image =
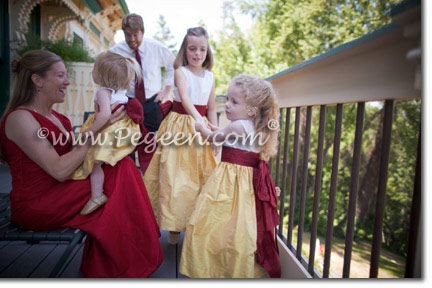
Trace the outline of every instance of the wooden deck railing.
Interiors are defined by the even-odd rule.
[[[318,142],[316,152],[312,157],[316,159],[316,167],[314,172],[313,203],[311,226],[306,230],[310,231],[309,256],[308,261],[302,254],[306,197],[309,171],[307,162],[311,159],[309,148],[311,140],[310,136],[312,112],[312,106],[305,107],[306,111],[305,119],[301,119],[301,107],[296,107],[292,113],[291,108],[284,108],[280,109],[283,127],[280,137],[278,155],[271,160],[270,165],[275,172],[275,183],[281,187],[281,193],[279,205],[280,221],[281,225],[278,230],[278,235],[304,265],[310,274],[316,277],[328,278],[330,274],[330,260],[332,248],[334,216],[338,177],[343,108],[344,104],[336,104],[336,116],[333,139],[333,147],[329,195],[327,211],[327,223],[325,241],[325,250],[322,277],[315,269],[315,258],[319,208],[322,184],[324,140],[324,128],[326,123],[327,105],[320,105],[318,124]],[[391,139],[391,135],[394,106],[394,100],[386,100],[384,106],[384,118],[382,130],[381,160],[380,161],[378,190],[376,194],[375,218],[370,265],[370,278],[378,277],[378,264],[382,239],[383,220],[385,208],[385,201]],[[354,146],[352,157],[351,178],[348,203],[344,255],[344,263],[342,277],[346,278],[350,277],[350,267],[354,234],[354,227],[360,169],[360,159],[362,152],[362,145],[363,125],[365,117],[365,102],[356,103],[357,110]],[[411,227],[418,231],[421,196],[420,184],[421,170],[421,140],[418,144],[417,166],[414,183],[413,206],[411,210]],[[410,277],[413,269],[413,253],[407,257],[406,270],[406,277]],[[294,218],[296,213],[295,209],[298,209],[297,245],[293,245]],[[293,158],[289,159],[289,138],[291,129],[294,129],[292,153]],[[303,122],[303,150],[300,154],[300,126]],[[409,251],[415,251],[416,240],[410,239]],[[290,115],[295,113],[295,121],[291,125],[290,120]],[[288,206],[288,222],[283,221],[286,215],[285,211]],[[282,233],[285,224],[287,228],[287,236]],[[297,171],[302,160],[301,171]],[[417,233],[413,233],[411,237],[416,237]],[[297,199],[299,193],[301,199]],[[291,167],[290,172],[287,166]],[[286,198],[289,202],[285,203]]]
[[[268,78],[279,93],[281,132],[277,156],[270,160],[270,164],[276,185],[282,187],[279,203],[280,223],[278,235],[313,277],[331,277],[330,268],[335,217],[335,208],[338,189],[338,175],[343,167],[339,167],[343,126],[343,111],[345,106],[354,104],[356,108],[355,133],[351,154],[352,158],[347,210],[345,216],[346,222],[342,277],[349,278],[351,267],[362,154],[369,151],[362,151],[366,103],[373,101],[383,101],[381,127],[376,132],[381,134],[380,154],[377,190],[370,194],[375,195],[374,220],[369,277],[374,278],[378,277],[385,209],[394,112],[396,102],[421,97],[421,86],[418,82],[421,56],[410,57],[421,44],[420,5],[412,5],[393,16],[393,23],[380,30]],[[421,130],[419,130],[417,157],[413,188],[405,277],[419,277],[421,262],[417,247],[419,242],[421,197]],[[326,210],[319,208],[322,191],[323,165],[327,111],[330,106],[335,110],[331,175],[326,175],[330,180]],[[316,248],[319,212],[327,210],[324,260],[321,274],[316,269]],[[310,217],[310,226],[305,228],[310,232],[309,255],[308,260],[302,253],[306,217]],[[305,215],[305,207],[309,185],[313,185],[313,201],[311,216]],[[314,124],[318,129],[316,154],[312,155],[310,150],[311,136],[311,128]],[[319,117],[311,119],[314,107],[319,107]],[[309,171],[309,162],[313,158],[316,164],[314,171]],[[294,221],[297,225],[297,237],[295,245],[293,239],[295,230]],[[311,174],[314,178],[313,184],[307,181]],[[299,161],[302,165],[299,172]],[[283,233],[286,228],[287,234]]]

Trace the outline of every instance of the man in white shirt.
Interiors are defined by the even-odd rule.
[[[144,116],[144,126],[151,132],[156,132],[158,129],[162,120],[162,114],[159,106],[159,102],[167,98],[173,89],[174,79],[174,70],[173,65],[175,57],[167,48],[159,42],[155,40],[147,38],[143,38],[144,34],[144,27],[142,17],[136,14],[128,14],[123,19],[122,26],[125,36],[125,40],[117,44],[110,49],[113,52],[136,59],[142,68],[143,81],[138,84],[131,80],[131,86],[127,96],[131,98],[135,97],[143,104]],[[165,66],[166,75],[165,84],[165,88],[163,88],[161,68]]]

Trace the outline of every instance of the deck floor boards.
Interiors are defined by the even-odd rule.
[[[59,277],[62,278],[82,278],[83,276],[81,271],[80,270],[80,265],[83,252],[84,242],[84,241],[80,244],[75,247],[74,251],[72,251],[71,255],[65,265],[65,266],[61,272]]]
[[[67,243],[42,242],[38,244],[28,244],[24,241],[0,241],[0,278],[47,278],[64,251],[67,247]],[[180,274],[178,270],[184,234],[182,232],[178,245],[170,245],[167,241],[168,231],[161,230],[160,242],[164,253],[164,260],[162,264],[149,278],[188,278]],[[81,244],[77,245],[59,274],[59,278],[83,278],[80,267],[84,244],[84,239]],[[8,166],[0,163],[0,193],[10,193],[12,188],[10,175]]]
[[[26,242],[22,242],[19,246],[29,246],[29,248],[11,263],[7,268],[0,272],[0,277],[3,278],[13,278],[11,277],[24,278],[29,277],[32,273],[56,247],[56,244],[45,243],[37,244],[27,244]]]

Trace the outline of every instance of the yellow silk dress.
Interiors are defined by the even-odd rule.
[[[193,141],[192,145],[176,145],[173,143],[169,145],[162,145],[158,142],[158,147],[143,178],[147,189],[154,213],[158,222],[160,229],[164,230],[184,232],[200,190],[213,171],[216,166],[216,161],[211,148],[211,144],[207,142],[205,145],[200,145],[198,138],[201,136],[195,132],[195,121],[191,116],[171,111],[162,122],[155,138],[159,140],[166,135],[185,135],[185,137],[178,142],[181,143],[186,142],[187,137],[198,136]],[[172,138],[165,138],[164,142],[168,143],[175,139]]]
[[[209,142],[203,145],[200,134],[195,131],[195,120],[183,110],[177,89],[174,89],[174,98],[173,109],[162,122],[156,135],[158,147],[143,177],[157,222],[161,230],[184,232],[186,228],[187,223],[193,210],[196,200],[202,187],[213,171],[217,163]],[[182,66],[181,69],[186,77],[189,96],[192,103],[197,107],[203,108],[207,105],[214,79],[213,73],[206,71],[204,77],[198,77]],[[178,142],[167,145],[178,136],[184,136]],[[192,144],[186,143],[185,139],[191,139],[196,134]],[[205,116],[205,111],[200,114]]]
[[[82,164],[75,171],[70,179],[77,180],[85,179],[92,173],[95,161],[101,161],[112,166],[115,166],[117,162],[127,156],[135,150],[139,138],[137,133],[141,133],[138,125],[126,114],[124,117],[106,128],[97,135],[94,135],[93,139],[95,144],[90,147]],[[90,127],[94,123],[95,117],[95,113],[86,120],[79,132],[81,132]],[[113,92],[111,102],[114,103],[122,96],[126,97],[127,102],[126,90],[122,90],[117,92],[118,93]],[[91,137],[86,141],[92,141]]]
[[[270,276],[265,270],[255,259],[257,235],[257,229],[255,199],[253,184],[253,168],[226,162],[220,162],[204,186],[197,200],[193,213],[187,226],[183,244],[179,272],[191,278],[265,278]],[[253,130],[253,124],[247,120],[236,120],[245,121],[243,125],[247,133]],[[230,146],[241,149],[242,146]],[[247,150],[255,152],[253,148]]]

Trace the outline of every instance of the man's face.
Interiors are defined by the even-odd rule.
[[[133,30],[129,28],[126,28],[124,31],[125,36],[125,40],[128,45],[131,49],[135,51],[138,50],[139,47],[142,42],[143,37],[144,33],[140,30]]]

